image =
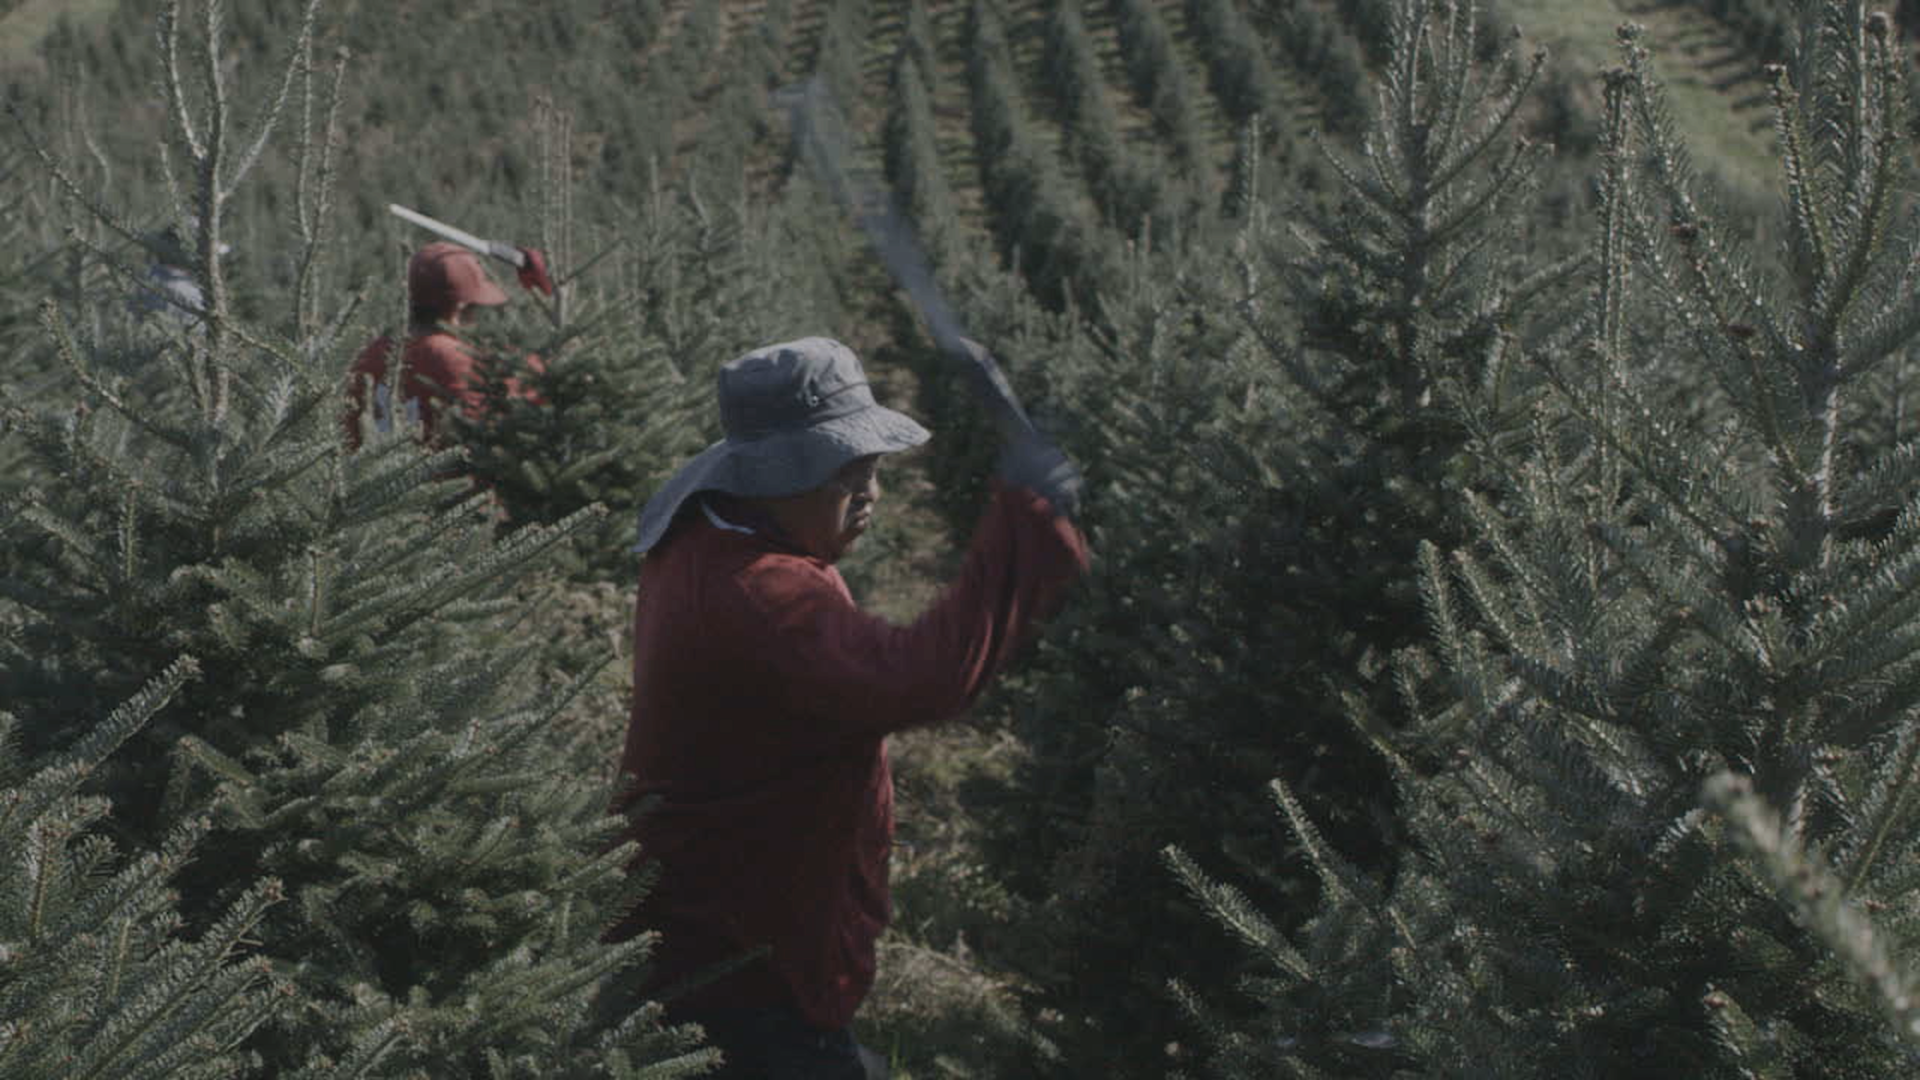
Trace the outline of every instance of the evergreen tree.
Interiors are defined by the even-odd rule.
[[[1265,116],[1275,134],[1285,131],[1288,118],[1282,105],[1276,76],[1261,41],[1234,0],[1188,0],[1186,11],[1189,24],[1206,55],[1211,88],[1230,120],[1242,124],[1257,115]]]
[[[1791,63],[1771,71],[1786,197],[1780,247],[1770,254],[1742,235],[1693,173],[1637,27],[1623,31],[1624,66],[1609,73],[1594,281],[1585,319],[1534,363],[1554,389],[1526,444],[1475,440],[1504,479],[1467,499],[1484,540],[1421,549],[1421,585],[1432,638],[1393,662],[1416,724],[1389,737],[1361,701],[1353,709],[1393,767],[1412,844],[1395,880],[1373,881],[1321,837],[1288,783],[1273,791],[1326,885],[1326,905],[1292,941],[1240,890],[1216,884],[1184,855],[1174,861],[1194,890],[1253,947],[1263,974],[1245,985],[1264,1019],[1214,1028],[1210,1075],[1665,1076],[1866,1077],[1910,1074],[1917,1063],[1912,997],[1916,654],[1911,578],[1920,531],[1913,441],[1891,439],[1873,376],[1904,357],[1920,325],[1911,282],[1920,233],[1913,209],[1904,66],[1886,18],[1845,0],[1803,4]]]
[[[1260,28],[1282,49],[1292,65],[1311,79],[1321,98],[1323,122],[1328,130],[1348,134],[1361,134],[1368,126],[1366,93],[1367,81],[1360,46],[1352,36],[1342,33],[1329,13],[1317,5],[1296,0],[1277,0],[1255,7],[1255,15],[1265,22]]]
[[[489,389],[495,407],[476,420],[456,419],[459,438],[481,483],[497,498],[508,525],[554,525],[594,506],[637,508],[674,467],[717,437],[712,394],[717,365],[813,321],[799,262],[785,256],[779,211],[753,211],[743,202],[711,205],[695,182],[670,190],[658,182],[599,254],[600,281],[568,286],[567,324],[553,329],[553,347],[540,347],[548,370],[539,374],[500,366]],[[569,543],[568,569],[581,578],[629,583],[633,573],[632,520],[624,514],[603,516]],[[510,373],[537,390],[542,400],[536,405],[507,394],[504,380]],[[475,334],[480,347],[510,357],[515,347],[506,333]]]
[[[925,0],[908,0],[903,18],[903,33],[899,48],[901,55],[895,59],[896,71],[905,58],[909,57],[924,79],[930,79],[941,69],[937,32]]]
[[[1113,254],[1107,235],[1096,228],[1065,183],[1053,154],[1036,135],[1016,69],[1004,19],[991,0],[975,0],[969,11],[968,85],[973,105],[972,118],[982,193],[1003,260],[1024,275],[1029,287],[1048,305],[1064,309],[1075,296],[1096,294],[1113,272]]]
[[[1056,7],[1046,23],[1042,57],[1050,94],[1061,108],[1064,155],[1078,167],[1081,179],[1106,225],[1131,238],[1147,233],[1165,236],[1175,231],[1173,210],[1162,189],[1158,173],[1143,166],[1129,148],[1108,94],[1101,66],[1077,0],[1067,0]]]
[[[1279,770],[1371,874],[1390,873],[1396,833],[1385,773],[1344,717],[1342,698],[1369,702],[1386,728],[1403,719],[1388,658],[1421,637],[1414,557],[1420,537],[1467,538],[1472,528],[1457,499],[1485,482],[1473,437],[1524,434],[1537,384],[1511,365],[1517,346],[1570,267],[1530,267],[1526,220],[1540,153],[1512,131],[1536,64],[1479,68],[1469,7],[1410,3],[1395,13],[1402,49],[1382,79],[1380,119],[1356,164],[1330,156],[1343,185],[1338,204],[1275,210],[1257,190],[1235,233],[1210,240],[1186,259],[1141,260],[1129,286],[1105,294],[1092,347],[1058,350],[1038,369],[1092,485],[1086,515],[1101,562],[1092,585],[1044,642],[1026,685],[1003,700],[1030,759],[997,813],[996,863],[1056,948],[1029,943],[1015,962],[1067,1022],[1055,1035],[1070,1062],[1116,1075],[1150,1075],[1184,1031],[1156,994],[1176,974],[1203,986],[1230,983],[1248,961],[1225,941],[1213,944],[1166,874],[1158,849],[1171,842],[1243,865],[1249,890],[1305,913],[1315,887],[1301,866],[1259,858],[1270,842],[1258,787]],[[1097,973],[1130,971],[1125,992]]]
[[[254,883],[193,940],[180,937],[181,921],[168,887],[210,828],[204,818],[175,822],[160,848],[126,859],[99,829],[110,810],[107,800],[82,793],[88,777],[196,673],[195,663],[182,657],[75,744],[24,763],[18,756],[16,718],[0,712],[0,861],[10,869],[0,880],[0,1070],[20,1080],[105,1076],[145,1080],[228,1077],[249,1074],[258,1061],[240,1048],[250,1033],[285,1004],[284,987],[258,958],[243,958],[268,908],[282,898],[278,881]]]
[[[883,168],[887,183],[930,257],[937,261],[957,242],[959,226],[952,191],[941,160],[934,114],[925,75],[914,50],[903,46],[891,74],[892,98],[882,132]]]
[[[310,3],[284,71],[244,130],[238,124],[218,2],[199,7],[201,38],[183,50],[183,10],[168,3],[160,19],[170,123],[169,176],[207,301],[197,330],[152,349],[121,326],[78,332],[57,301],[46,305],[45,326],[70,375],[71,396],[6,405],[6,436],[25,448],[34,485],[5,539],[0,677],[29,755],[75,742],[74,719],[103,714],[191,653],[202,675],[172,690],[175,703],[88,777],[88,791],[111,799],[115,814],[95,826],[131,853],[155,852],[157,873],[178,864],[185,821],[212,821],[193,862],[175,876],[187,938],[203,943],[200,970],[233,993],[234,977],[217,969],[239,926],[257,924],[260,955],[289,995],[269,1023],[246,1035],[260,1012],[249,1004],[214,1028],[271,1076],[687,1076],[711,1061],[690,1032],[661,1030],[656,1009],[599,1029],[588,1008],[600,980],[644,954],[645,941],[608,949],[598,934],[636,896],[625,870],[633,850],[609,847],[608,796],[541,741],[568,696],[537,686],[511,585],[542,554],[594,522],[597,510],[496,539],[486,499],[445,478],[458,452],[424,453],[405,427],[347,453],[338,427],[348,314],[301,321],[296,341],[236,315],[218,249],[233,195],[263,152],[301,75],[318,10]],[[47,169],[72,197],[128,241],[142,236],[36,141]],[[259,914],[267,874],[287,899]],[[109,250],[90,255],[134,279]],[[114,1010],[135,1016],[149,1007],[134,997]]]
[[[864,101],[864,60],[868,27],[871,15],[869,0],[826,0],[812,70],[821,78],[837,100],[851,104]]]
[[[1190,87],[1186,69],[1178,61],[1171,37],[1158,6],[1149,0],[1113,0],[1115,28],[1130,85],[1137,102],[1153,117],[1160,136],[1172,143],[1175,161],[1179,168],[1192,175],[1204,176],[1210,163],[1194,91]]]

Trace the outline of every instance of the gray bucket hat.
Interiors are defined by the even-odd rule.
[[[724,364],[718,375],[718,399],[725,438],[706,449],[679,470],[640,510],[636,551],[649,551],[664,535],[686,498],[710,490],[748,497],[777,497],[801,493],[820,486],[845,464],[860,457],[905,450],[926,442],[930,434],[911,418],[876,403],[858,357],[842,342],[822,337],[808,337],[759,349]]]

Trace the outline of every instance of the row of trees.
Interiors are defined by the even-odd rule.
[[[1419,578],[1435,632],[1431,647],[1402,654],[1409,674],[1440,677],[1445,693],[1419,696],[1415,735],[1447,734],[1457,760],[1437,772],[1390,748],[1415,845],[1391,884],[1370,883],[1323,843],[1285,787],[1276,794],[1327,885],[1328,902],[1297,950],[1235,895],[1184,873],[1275,965],[1263,995],[1290,1041],[1225,1035],[1216,1064],[1223,1075],[1264,1075],[1281,1060],[1381,1073],[1408,1056],[1444,1073],[1475,1073],[1491,1060],[1520,1075],[1695,1075],[1733,1069],[1756,1075],[1895,1075],[1914,1066],[1910,953],[1903,912],[1911,902],[1912,663],[1906,620],[1914,473],[1905,441],[1886,438],[1887,381],[1905,366],[1915,327],[1911,223],[1894,205],[1906,159],[1905,71],[1887,20],[1854,4],[1815,4],[1800,11],[1793,62],[1774,75],[1788,203],[1778,262],[1741,241],[1687,166],[1642,43],[1630,35],[1608,91],[1606,172],[1586,318],[1539,353],[1538,368],[1567,422],[1539,433],[1530,453],[1485,453],[1507,476],[1470,505],[1487,539],[1450,551],[1424,547]],[[1302,1028],[1302,1000],[1342,1002],[1336,1027]],[[1699,361],[1699,376],[1674,370],[1677,342]]]
[[[1047,24],[1043,48],[1043,68],[1050,74],[1047,90],[1057,104],[1067,142],[1065,155],[1076,167],[1105,226],[1126,236],[1171,235],[1178,219],[1162,171],[1134,154],[1121,128],[1119,116],[1108,95],[1102,67],[1078,3],[1069,0],[1056,7]]]
[[[1138,105],[1152,117],[1157,133],[1171,144],[1174,159],[1186,173],[1203,173],[1209,155],[1199,114],[1199,106],[1185,67],[1178,61],[1169,31],[1157,5],[1147,0],[1113,0],[1115,29],[1129,84]]]
[[[1314,888],[1294,869],[1273,866],[1263,784],[1280,769],[1347,853],[1376,873],[1389,873],[1399,836],[1385,771],[1345,713],[1365,701],[1391,726],[1399,714],[1387,659],[1426,634],[1408,571],[1421,538],[1463,540],[1468,529],[1449,493],[1473,484],[1463,422],[1440,396],[1441,386],[1479,386],[1504,363],[1500,329],[1521,319],[1539,291],[1482,297],[1465,290],[1528,246],[1517,212],[1504,233],[1489,232],[1493,212],[1524,200],[1541,155],[1488,144],[1498,134],[1461,123],[1443,140],[1422,137],[1430,116],[1402,101],[1369,137],[1378,169],[1347,171],[1339,202],[1283,208],[1256,198],[1228,243],[1178,261],[1141,264],[1127,290],[1102,294],[1101,335],[1052,346],[1044,378],[1077,417],[1071,441],[1105,493],[1091,512],[1103,561],[1098,585],[1066,617],[1065,629],[1007,710],[1032,755],[995,828],[994,860],[1063,950],[1023,949],[1023,972],[1065,999],[1062,1011],[1084,1021],[1067,1059],[1143,1076],[1183,1028],[1169,1023],[1155,991],[1176,975],[1202,986],[1229,984],[1246,960],[1228,940],[1209,937],[1165,880],[1164,845],[1226,854],[1272,903],[1306,911]],[[1140,985],[1118,995],[1093,972],[1130,970]],[[1494,84],[1516,102],[1534,70],[1521,66],[1515,85]],[[1488,159],[1477,174],[1462,170],[1466,150]],[[1410,94],[1425,74],[1400,69]],[[1442,68],[1466,92],[1464,67]],[[1303,228],[1312,242],[1303,252],[1292,235]]]
[[[1245,14],[1233,0],[1187,0],[1186,17],[1190,32],[1205,54],[1211,88],[1231,122],[1242,125],[1257,117],[1263,117],[1273,130],[1283,132],[1289,129],[1287,109],[1280,84],[1264,40],[1254,34]]]
[[[970,10],[967,32],[967,73],[973,130],[983,198],[1001,254],[1052,307],[1063,307],[1078,288],[1095,287],[1108,276],[1104,267],[1106,235],[1094,228],[1077,193],[1067,185],[1054,155],[1042,142],[1027,112],[1029,105],[1012,58],[1005,25],[992,0],[975,0]]]
[[[1380,114],[1326,210],[1290,207],[1302,244],[1256,211],[1225,256],[1160,265],[1103,294],[1103,312],[1044,341],[1046,391],[1073,406],[1066,435],[1096,482],[1087,514],[1105,565],[1017,688],[999,700],[1028,757],[1016,782],[986,798],[993,863],[1020,901],[1014,921],[1037,932],[999,953],[1059,1015],[1060,1075],[1360,1076],[1892,1075],[1911,1070],[1913,641],[1911,595],[1913,454],[1903,429],[1915,316],[1904,69],[1887,20],[1856,3],[1822,2],[1796,13],[1794,61],[1773,77],[1787,208],[1771,250],[1691,172],[1642,42],[1630,33],[1608,85],[1596,221],[1572,260],[1539,259],[1541,153],[1514,130],[1541,63],[1486,62],[1472,9],[1445,3],[1395,5]],[[1211,939],[1193,928],[1168,873],[1225,928]],[[1172,979],[1191,1026],[1169,1024],[1153,992]]]
[[[891,74],[890,106],[882,127],[883,174],[891,194],[914,225],[922,244],[938,259],[948,255],[957,242],[960,225],[952,189],[947,181],[927,76],[920,57],[926,54],[910,36],[898,55]]]
[[[1318,92],[1327,129],[1347,135],[1360,133],[1369,122],[1368,78],[1359,43],[1341,29],[1336,18],[1322,6],[1301,0],[1273,0],[1253,7],[1252,15],[1267,22],[1266,35],[1283,49],[1289,61]]]
[[[1705,9],[1728,28],[1748,50],[1769,61],[1782,59],[1791,47],[1795,20],[1793,5],[1774,0],[1706,0]]]

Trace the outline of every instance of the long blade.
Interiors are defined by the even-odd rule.
[[[969,350],[960,343],[963,334],[957,317],[937,285],[910,222],[887,191],[856,178],[845,168],[851,149],[845,121],[825,85],[816,76],[799,85],[782,89],[776,99],[786,102],[799,154],[838,203],[852,214],[890,274],[926,320],[937,347],[968,366],[973,386],[997,424],[1008,434],[1032,434],[1034,427],[1010,383],[989,354]]]
[[[389,211],[399,217],[480,254],[494,257],[519,269],[524,263],[524,256],[517,247],[497,241],[486,240],[453,226],[398,204],[389,204]]]

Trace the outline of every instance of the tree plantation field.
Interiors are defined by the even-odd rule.
[[[876,528],[842,568],[862,605],[906,623],[950,577],[985,502],[998,436],[794,136],[798,89],[836,103],[847,172],[909,220],[942,294],[1083,472],[1092,568],[1039,637],[963,720],[895,735],[894,917],[856,1033],[903,1077],[1893,1077],[1919,1067],[1920,477],[1913,13],[1840,0],[1354,0],[552,0],[150,0],[0,4],[0,735],[0,1077],[675,1077],[709,1073],[716,1051],[653,1003],[628,1016],[595,1010],[596,994],[657,944],[599,940],[655,884],[609,814],[630,691],[634,513],[672,472],[717,436],[715,369],[759,345],[822,333],[859,350],[881,400],[924,421],[934,442],[888,463]],[[340,422],[347,368],[371,336],[404,327],[406,258],[428,237],[388,212],[394,202],[548,256],[558,295],[519,290],[473,332],[484,347],[546,357],[538,406],[511,397],[431,451],[403,427],[347,449]],[[191,309],[140,311],[171,226],[202,295]]]

